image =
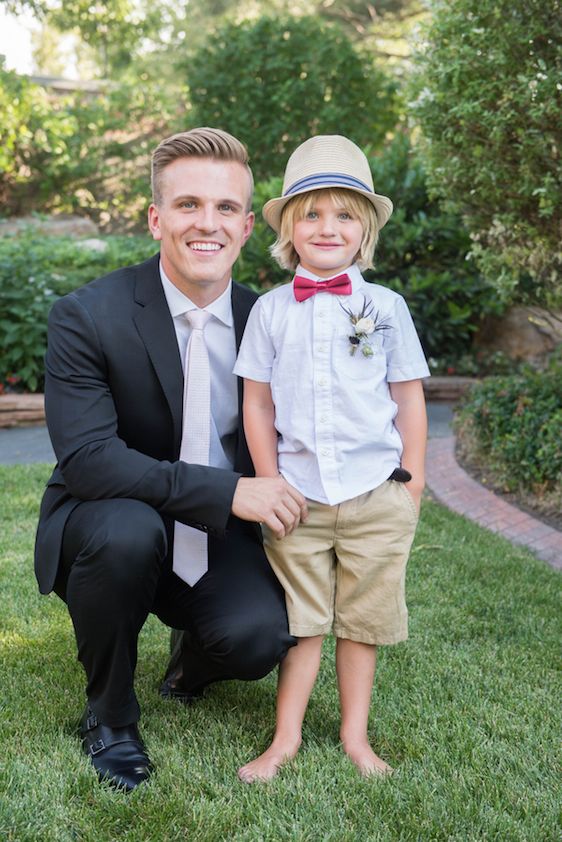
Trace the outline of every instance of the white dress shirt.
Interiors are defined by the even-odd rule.
[[[232,469],[235,456],[236,437],[238,426],[238,402],[237,379],[232,371],[236,357],[236,343],[231,298],[231,281],[222,295],[204,309],[212,315],[205,328],[204,336],[209,356],[211,383],[211,430],[209,464],[214,467]],[[187,346],[191,331],[184,313],[199,308],[169,280],[160,263],[160,274],[165,295],[174,324],[182,365],[184,366]]]
[[[402,442],[394,423],[397,407],[390,395],[389,383],[423,378],[430,374],[406,303],[400,295],[380,285],[366,283],[357,266],[353,265],[347,271],[352,283],[352,294],[344,297],[323,291],[300,303],[295,300],[292,283],[275,289],[260,297],[251,311],[234,371],[243,378],[270,383],[275,410],[275,425],[278,432],[278,463],[281,474],[309,499],[334,505],[376,488],[400,465]],[[372,316],[378,325],[387,324],[389,329],[375,331],[369,338],[374,354],[364,357],[360,348],[351,356],[349,336],[354,335],[354,328],[344,307],[356,315],[362,310],[365,301],[374,305]],[[296,273],[316,281],[321,280],[299,266]]]

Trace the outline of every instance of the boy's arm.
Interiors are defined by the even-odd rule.
[[[244,378],[243,416],[245,433],[257,478],[278,478],[288,493],[282,506],[277,508],[272,517],[264,520],[277,538],[281,538],[293,531],[300,522],[306,522],[309,514],[304,496],[279,475],[277,455],[277,432],[274,424],[275,412],[269,383],[255,381]],[[249,482],[241,478],[240,483]],[[293,519],[289,520],[291,514]]]
[[[275,412],[270,383],[244,379],[244,389],[243,412],[244,428],[249,450],[254,465],[256,477],[274,477],[279,476],[277,453],[277,432],[275,428]]]
[[[425,455],[427,436],[427,420],[422,382],[418,379],[409,381],[393,382],[389,384],[391,396],[398,408],[394,423],[401,436],[403,447],[401,466],[412,474],[412,480],[406,484],[419,510],[422,494],[425,484]]]

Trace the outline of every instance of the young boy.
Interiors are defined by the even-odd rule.
[[[250,315],[234,373],[245,378],[244,425],[257,476],[282,476],[308,498],[309,520],[281,541],[266,533],[266,550],[272,566],[285,589],[291,634],[298,638],[298,645],[290,650],[280,666],[275,736],[268,750],[238,771],[244,782],[273,778],[281,764],[298,752],[305,710],[318,672],[323,637],[332,630],[336,637],[336,665],[341,711],[340,736],[344,750],[364,775],[392,770],[372,749],[366,733],[378,644],[394,644],[407,638],[407,611],[404,598],[405,569],[416,526],[423,487],[427,424],[421,378],[430,374],[411,318],[403,297],[381,286],[366,283],[359,270],[370,267],[378,233],[393,212],[391,200],[375,193],[367,158],[355,144],[341,136],[316,136],[299,145],[287,163],[282,196],[268,201],[262,212],[278,236],[271,252],[282,267],[297,271],[293,281],[260,297]]]

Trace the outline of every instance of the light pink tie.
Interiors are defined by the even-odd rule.
[[[194,464],[209,465],[210,429],[210,376],[209,359],[203,331],[211,314],[203,310],[193,310],[185,313],[192,330],[186,352],[184,375],[183,424],[180,454],[180,460]],[[205,532],[176,521],[174,536],[173,571],[183,580],[193,587],[208,569],[208,540]]]

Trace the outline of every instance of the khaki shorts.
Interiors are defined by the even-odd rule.
[[[283,539],[276,539],[267,528],[264,532],[265,548],[271,565],[285,590],[290,632],[298,638],[325,634],[333,629],[335,636],[369,644],[393,644],[404,640],[408,637],[405,585],[406,566],[417,523],[417,512],[413,499],[403,483],[388,480],[372,491],[335,506],[309,501],[309,520]]]

